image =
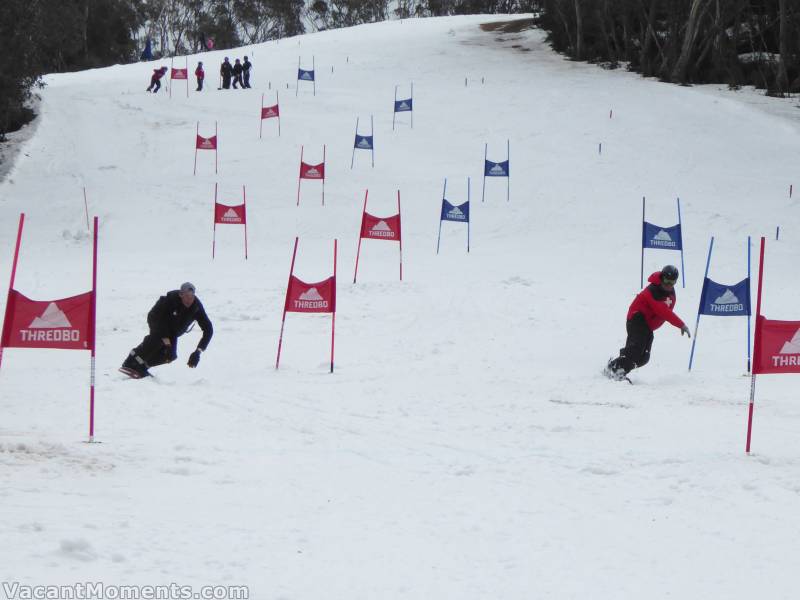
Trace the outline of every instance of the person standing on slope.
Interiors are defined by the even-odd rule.
[[[629,307],[626,324],[627,336],[625,347],[621,349],[619,357],[609,360],[604,372],[609,378],[617,380],[625,379],[631,370],[644,366],[649,362],[651,348],[654,338],[654,331],[667,321],[681,330],[681,335],[685,334],[690,337],[689,329],[685,324],[674,312],[676,298],[674,287],[678,279],[679,273],[678,268],[668,264],[659,272],[652,273],[648,279],[649,285],[639,293]]]
[[[187,363],[190,368],[195,368],[199,362],[201,352],[205,350],[213,334],[213,328],[201,302],[195,295],[195,286],[187,281],[181,285],[179,290],[173,290],[160,297],[147,315],[147,321],[150,331],[141,344],[131,351],[119,370],[129,376],[136,379],[149,376],[148,368],[171,362],[177,358],[177,338],[185,333],[193,322],[197,322],[203,333],[195,351],[190,355]]]
[[[198,62],[197,69],[196,67],[195,74],[197,82],[197,87],[196,91],[202,91],[204,79],[204,71],[202,62]]]
[[[230,88],[232,72],[232,67],[229,61],[228,57],[225,57],[220,69],[220,73],[222,80],[222,89],[228,89]]]
[[[244,60],[242,64],[243,87],[247,88],[251,88],[250,81],[250,71],[252,67],[252,63],[249,60],[247,56],[244,56]]]
[[[234,89],[239,89],[244,89],[244,84],[242,80],[243,67],[242,66],[239,59],[237,58],[232,68],[233,80],[232,84]],[[241,87],[237,88],[237,83]]]

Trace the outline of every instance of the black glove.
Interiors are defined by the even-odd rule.
[[[681,333],[682,335],[686,334],[690,339],[691,337],[690,332],[687,326],[684,325],[681,329]]]
[[[199,349],[193,352],[190,356],[188,360],[187,365],[191,368],[195,368],[199,364],[201,352]]]

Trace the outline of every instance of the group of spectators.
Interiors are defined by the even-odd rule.
[[[233,65],[229,62],[229,58],[225,57],[220,69],[221,83],[221,89],[230,89],[231,83],[234,89],[240,89],[250,88],[250,76],[252,64],[246,55],[242,63],[237,57]],[[161,86],[160,80],[168,71],[168,67],[161,67],[154,70],[147,91],[157,93]],[[202,91],[205,75],[203,64],[200,60],[195,70],[195,75],[197,83],[196,91]]]

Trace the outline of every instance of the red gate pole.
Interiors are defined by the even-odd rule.
[[[19,221],[18,230],[12,267],[8,292],[4,319],[3,330],[7,327],[10,322],[11,312],[11,292],[14,285],[22,234],[25,214],[21,212]],[[0,345],[0,367],[2,364],[3,347],[1,342]]]
[[[260,122],[259,139],[263,138],[262,137],[263,125],[263,109],[264,93],[262,93],[261,102]]]
[[[400,262],[400,282],[403,278],[403,274],[402,245],[402,220],[400,206],[400,192],[398,188],[397,194],[398,216],[398,236],[399,240]]]
[[[278,118],[277,116],[278,124],[278,128],[279,138],[281,134],[281,118],[280,114],[279,97],[279,93],[276,85],[276,105],[278,108]]]
[[[331,349],[331,368],[330,372],[333,373],[334,369],[334,351],[335,329],[335,319],[336,309],[334,303],[334,310],[332,314],[332,326]],[[338,241],[336,238],[334,241],[334,267],[333,271],[334,283],[334,294],[336,293],[337,253],[337,247]]]
[[[301,159],[300,172],[298,178],[297,198],[297,202],[296,205],[299,206],[300,194],[300,188],[302,176],[303,163],[304,147],[305,146],[301,145]]]
[[[189,90],[188,69],[188,56],[185,57],[186,71],[186,96],[188,100],[189,94]]]
[[[174,62],[174,58],[175,57],[171,58],[170,76],[169,83],[169,94],[170,100],[172,97],[172,85],[171,83],[173,75]]]
[[[765,238],[761,236],[759,267],[759,276],[757,298],[757,306],[756,325],[754,343],[754,361],[760,360],[757,352],[760,350],[761,334],[760,326],[761,308],[762,289],[764,268]],[[754,401],[756,377],[755,368],[753,368],[751,376],[751,385],[750,398],[748,412],[748,420],[746,444],[746,453],[750,454],[753,415],[754,409]]]
[[[286,303],[285,301],[283,312],[281,328],[280,332],[278,349],[276,363],[276,369],[278,369],[282,345],[282,340],[284,329],[286,314]],[[298,237],[296,237],[294,247],[290,270],[289,279],[287,285],[287,295],[288,295],[292,277],[293,275],[293,271],[298,244]]]
[[[212,245],[212,261],[215,257],[215,241],[216,225],[217,199],[218,195],[217,193],[218,187],[218,183],[215,183],[214,203],[213,210],[213,214],[212,218],[213,222]]]
[[[196,130],[195,147],[194,168],[193,174],[196,175],[196,170],[197,150],[197,138],[199,135],[199,120],[197,123]]]
[[[218,172],[218,145],[219,147],[218,130],[217,121],[215,121],[215,142],[216,140],[215,147],[215,174],[219,173]]]
[[[98,233],[98,218],[96,215],[93,219],[93,264],[92,279],[91,314],[89,339],[91,351],[90,390],[89,441],[90,443],[94,442],[95,385],[96,363],[96,318],[97,296],[97,277]]]
[[[322,206],[324,206],[324,199],[326,172],[326,145],[323,145],[323,167],[322,190]]]
[[[353,282],[355,285],[357,275],[360,253],[364,223],[365,216],[367,203],[368,193],[368,188],[365,192],[365,196],[364,205],[362,212],[362,219],[359,231],[359,235],[357,255],[355,267],[354,278]]]
[[[243,186],[243,201],[244,223],[244,239],[245,259],[247,260],[248,256],[247,241],[247,220],[246,197],[246,189],[244,184]]]

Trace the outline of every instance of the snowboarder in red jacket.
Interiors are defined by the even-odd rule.
[[[689,329],[685,324],[674,312],[676,298],[674,287],[679,275],[678,268],[668,264],[659,272],[654,272],[648,279],[649,285],[639,293],[629,307],[626,326],[627,336],[625,347],[621,349],[619,357],[610,360],[604,372],[610,378],[617,380],[625,379],[629,372],[648,363],[655,330],[662,326],[667,321],[681,330],[681,335],[685,334],[690,337]]]
[[[202,91],[204,79],[204,71],[202,62],[198,62],[198,65],[195,71],[195,74],[197,82],[197,87],[196,91]]]
[[[157,69],[154,69],[153,74],[151,77],[150,85],[148,87],[146,91],[150,92],[157,93],[161,86],[160,82],[161,78],[165,75],[167,71],[167,67],[162,67]]]

